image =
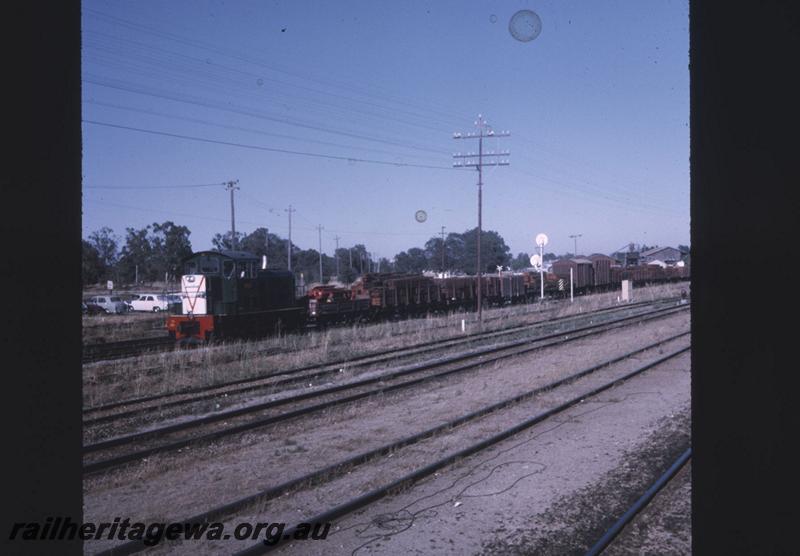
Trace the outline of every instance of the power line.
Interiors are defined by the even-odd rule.
[[[145,189],[162,189],[185,188],[219,187],[225,185],[224,183],[216,183],[214,184],[204,184],[182,185],[145,186],[106,186],[84,185],[83,189],[98,189],[119,190],[132,189],[136,190]]]
[[[273,116],[228,103],[221,103],[217,104],[197,97],[193,99],[184,94],[182,99],[177,95],[161,91],[153,92],[141,87],[131,86],[123,81],[114,80],[116,84],[105,83],[96,79],[91,75],[81,77],[83,82],[99,86],[183,103],[201,106],[263,119],[286,125],[298,127],[375,142],[383,143],[410,149],[431,152],[435,151],[429,147],[410,145],[375,137],[367,136],[352,132],[329,128],[311,123]]]
[[[356,104],[351,106],[308,96],[302,96],[288,92],[282,94],[280,90],[251,89],[243,92],[249,95],[262,97],[268,95],[289,98],[294,101],[298,100],[322,107],[326,107],[400,123],[405,125],[439,131],[434,127],[426,123],[431,119],[409,111],[381,105],[377,103],[354,98],[271,78],[264,78],[261,74],[241,70],[214,62],[205,62],[199,58],[194,57],[127,39],[107,35],[117,41],[128,42],[158,52],[160,51],[177,58],[183,58],[197,66],[193,68],[179,61],[142,54],[133,54],[130,48],[123,46],[121,50],[97,45],[91,39],[83,44],[90,49],[120,57],[122,63],[135,68],[138,73],[157,77],[157,71],[174,80],[180,79],[175,73],[211,80],[215,85],[221,83],[228,86],[228,90],[241,93],[241,85],[250,85],[255,81],[261,86],[266,81],[282,87],[299,89],[327,97],[332,97]],[[91,54],[88,59],[95,59],[100,64],[124,71],[133,71],[121,66],[114,60]],[[235,75],[239,78],[226,76],[222,79],[214,75],[214,68],[220,68]],[[376,107],[389,113],[379,113],[362,109],[364,105]],[[414,122],[410,118],[425,119],[421,122]],[[396,117],[395,114],[407,114],[405,118]],[[106,35],[97,31],[88,31],[95,34]],[[234,81],[238,81],[238,89]]]
[[[154,27],[121,18],[90,8],[85,8],[82,12],[100,19],[105,19],[120,26],[143,32],[196,48],[200,48],[264,68],[268,70],[324,85],[326,88],[335,87],[354,92],[359,95],[369,98],[374,98],[420,109],[426,112],[447,117],[450,121],[446,122],[448,126],[455,122],[463,120],[463,115],[451,113],[412,103],[404,99],[393,99],[391,94],[387,94],[385,90],[375,93],[361,91],[350,82],[344,83],[305,76],[297,72],[269,65],[258,59],[246,56],[236,51],[223,49],[215,45],[163,31]],[[355,103],[363,100],[354,99]]]
[[[444,170],[452,170],[452,168],[448,167],[376,160],[353,157],[348,157],[283,149],[210,139],[185,135],[114,124],[85,119],[81,122],[90,124],[151,134],[202,142],[271,152],[337,160],[374,164],[387,165],[399,167],[413,167]]]
[[[316,139],[298,137],[290,135],[264,131],[259,129],[219,123],[206,120],[138,108],[93,100],[85,100],[84,103],[140,113],[148,114],[171,119],[190,122],[194,123],[250,133],[308,143],[312,143],[340,148],[353,149],[384,154],[417,158],[425,158],[424,155],[401,153],[394,151],[389,151],[367,147],[360,147]]]

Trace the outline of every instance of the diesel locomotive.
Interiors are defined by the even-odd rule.
[[[266,264],[251,253],[230,250],[226,251],[204,251],[195,253],[184,261],[181,280],[182,314],[171,314],[167,320],[167,329],[170,337],[182,342],[209,341],[216,339],[257,337],[298,328],[305,320],[306,307],[296,301],[294,276],[290,271],[266,269]]]

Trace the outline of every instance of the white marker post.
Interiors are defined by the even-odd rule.
[[[630,281],[628,280],[622,280],[622,301],[626,302],[630,300]]]
[[[573,270],[574,269],[570,268],[570,298],[572,303],[574,301],[573,288]]]

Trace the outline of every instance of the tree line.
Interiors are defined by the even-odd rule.
[[[189,228],[168,221],[152,224],[140,229],[127,227],[124,239],[117,236],[111,228],[105,227],[95,231],[82,241],[83,284],[96,284],[111,280],[123,284],[162,282],[175,281],[181,274],[181,261],[192,253]],[[416,273],[426,270],[476,274],[477,227],[461,233],[450,233],[445,238],[433,237],[421,247],[412,247],[398,253],[390,260],[386,257],[374,258],[364,244],[338,248],[332,256],[322,253],[323,282],[338,278],[339,282],[350,283],[365,272],[385,272]],[[265,254],[269,268],[286,269],[288,265],[289,240],[262,228],[258,228],[249,233],[236,232],[236,249],[253,253],[260,258]],[[530,266],[529,254],[523,252],[513,256],[503,238],[496,231],[481,231],[481,257],[484,272],[496,272],[498,266],[518,270]],[[319,253],[316,249],[302,249],[292,242],[292,269],[298,279],[308,284],[320,282]],[[228,250],[234,247],[233,236],[229,232],[215,234],[211,241],[214,250]],[[545,262],[558,258],[554,253],[545,253]]]

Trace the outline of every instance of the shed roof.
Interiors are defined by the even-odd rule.
[[[646,257],[651,256],[665,250],[671,250],[680,253],[680,251],[676,248],[670,247],[657,247],[649,249],[640,253],[641,256]]]
[[[589,259],[593,261],[600,260],[604,260],[615,261],[617,260],[613,257],[603,254],[598,253],[594,253],[594,254],[588,256]]]
[[[254,254],[246,251],[230,250],[216,251],[218,250],[207,250],[193,253],[191,256],[187,257],[187,260],[200,255],[214,255],[237,260],[258,260],[258,257]]]

